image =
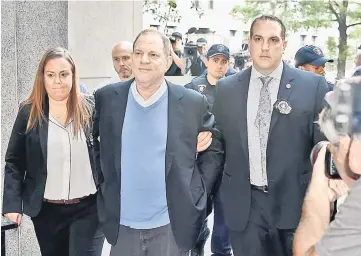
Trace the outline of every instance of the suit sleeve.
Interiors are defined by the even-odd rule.
[[[184,86],[184,87],[188,89],[193,89],[192,83],[191,82],[187,84]]]
[[[99,125],[100,111],[99,92],[100,91],[96,91],[94,94],[95,104],[93,115],[93,129],[92,133],[93,141],[93,148],[94,152],[93,153],[94,157],[94,161],[96,170],[99,173],[103,173],[101,172],[100,157],[100,150]]]
[[[325,101],[324,99],[327,92],[329,91],[328,88],[326,80],[322,77],[320,77],[317,89],[316,96],[316,100],[314,114],[314,122],[310,125],[314,126],[312,127],[313,133],[313,145],[316,145],[319,141],[326,140],[326,138],[323,133],[322,133],[318,124],[317,125],[318,118],[319,120],[319,115],[325,105]]]
[[[26,133],[27,119],[24,108],[28,108],[26,107],[21,107],[19,111],[13,127],[7,150],[5,157],[4,184],[3,207],[3,214],[8,213],[22,213],[22,202],[23,184],[26,168]]]
[[[216,182],[222,174],[224,162],[224,157],[223,146],[220,139],[220,133],[215,127],[215,121],[214,117],[212,113],[210,113],[208,103],[204,95],[201,110],[201,117],[200,132],[205,131],[211,131],[213,136],[212,142],[208,149],[204,151],[199,153],[197,159],[197,164],[201,174],[205,182],[208,196],[215,193],[216,187]]]
[[[352,76],[354,77],[359,76],[361,76],[361,68],[357,70],[356,70]]]

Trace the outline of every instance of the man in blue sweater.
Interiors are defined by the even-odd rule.
[[[138,35],[133,44],[132,67],[135,78],[129,81],[110,85],[95,91],[95,111],[93,129],[95,160],[96,167],[101,169],[105,181],[100,185],[98,195],[98,212],[105,236],[112,246],[111,255],[132,256],[138,255],[159,256],[188,255],[190,250],[194,248],[206,215],[207,197],[213,192],[212,190],[223,169],[223,151],[219,139],[219,133],[214,127],[214,117],[208,110],[207,100],[202,95],[178,85],[171,84],[164,79],[164,74],[172,62],[169,39],[160,32],[153,30],[144,30]],[[212,143],[205,151],[197,153],[197,135],[204,131],[212,132]]]

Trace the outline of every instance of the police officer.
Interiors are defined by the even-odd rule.
[[[313,45],[307,45],[302,47],[296,52],[295,59],[295,67],[300,69],[303,70],[309,71],[320,75],[325,76],[326,73],[324,69],[325,67],[326,62],[330,62],[330,63],[334,62],[334,60],[329,58],[324,57],[324,55],[321,49],[320,48]],[[330,91],[333,90],[334,85],[331,82],[327,81],[328,86]]]
[[[170,67],[165,74],[165,76],[182,76],[183,63],[181,50],[182,40],[182,34],[178,32],[173,32],[170,38],[170,40],[172,45],[172,49],[171,53],[173,60],[173,61]]]
[[[213,107],[215,90],[217,81],[226,75],[228,69],[230,56],[228,47],[222,44],[213,44],[207,52],[205,65],[207,66],[207,72],[199,77],[193,79],[190,83],[185,86],[186,88],[195,90],[206,96],[206,97],[211,109]],[[226,256],[231,255],[231,245],[229,235],[225,223],[223,209],[219,194],[217,191],[219,186],[216,186],[215,192],[211,193],[212,200],[209,201],[209,214],[212,210],[212,202],[213,200],[214,212],[214,223],[212,235],[211,248],[213,255],[222,255]],[[206,220],[203,229],[197,243],[196,247],[192,252],[192,256],[203,255],[204,247],[210,233]],[[221,182],[221,176],[218,181]]]
[[[205,57],[207,49],[207,40],[204,38],[200,38],[196,40],[197,48],[197,58],[194,59],[191,66],[191,75],[194,76],[201,76],[205,69],[207,68],[205,62]]]

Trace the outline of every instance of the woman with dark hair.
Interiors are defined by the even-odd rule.
[[[80,92],[75,64],[68,51],[59,47],[48,50],[40,61],[31,95],[22,103],[13,128],[5,158],[5,169],[3,207],[3,212],[10,221],[21,223],[22,213],[30,216],[33,222],[40,249],[43,256],[100,256],[104,238],[99,226],[96,202],[97,188],[102,181],[102,175],[94,166],[91,137],[91,130],[93,105],[92,100]]]

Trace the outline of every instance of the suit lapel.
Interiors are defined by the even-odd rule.
[[[114,98],[112,102],[112,110],[114,114],[112,115],[113,119],[112,121],[113,125],[112,129],[112,133],[109,133],[114,135],[113,139],[114,157],[115,169],[120,177],[121,167],[121,146],[122,132],[127,103],[130,87],[134,79],[131,80],[124,83],[120,83],[115,85]]]
[[[40,144],[44,159],[44,162],[47,163],[47,149],[48,135],[48,131],[49,113],[49,107],[48,98],[46,95],[45,102],[43,108],[44,115],[45,119],[42,123],[41,126],[38,127],[39,134],[39,138]]]
[[[294,78],[293,77],[292,70],[287,64],[283,63],[283,70],[279,87],[278,95],[277,96],[277,100],[281,100],[280,99],[288,101],[289,98],[293,90],[294,85],[292,82]],[[273,109],[270,127],[269,134],[269,138],[276,123],[277,123],[278,119],[281,114],[275,109]]]
[[[250,80],[251,72],[251,68],[249,68],[246,70],[240,75],[239,80],[239,84],[235,85],[239,88],[239,94],[234,95],[238,98],[235,102],[238,104],[235,109],[239,114],[239,119],[238,126],[240,131],[241,141],[242,147],[248,159],[249,155],[248,150],[248,137],[247,116],[247,107],[248,95]],[[242,110],[238,112],[239,109]]]
[[[182,112],[181,105],[179,102],[183,95],[183,94],[179,89],[179,85],[175,85],[167,81],[168,87],[168,113],[167,142],[166,149],[165,164],[166,172],[165,177],[167,177],[171,169],[172,163],[175,153],[176,142],[179,138],[179,131],[180,131],[179,127],[182,127]]]

